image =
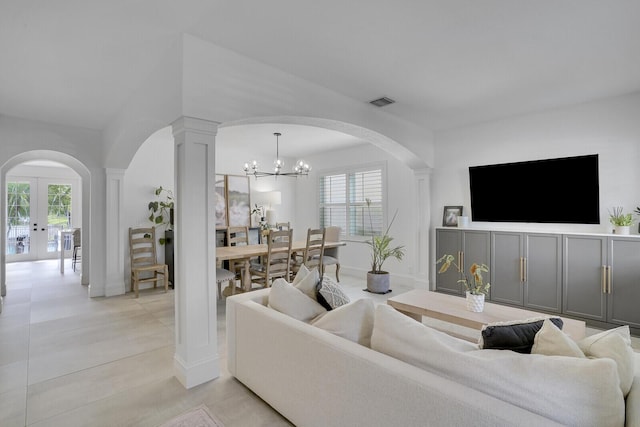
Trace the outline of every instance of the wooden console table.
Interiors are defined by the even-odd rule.
[[[388,304],[404,314],[419,321],[425,316],[458,325],[474,329],[481,330],[483,326],[489,323],[519,320],[543,316],[557,316],[491,303],[485,301],[484,312],[478,313],[469,311],[466,307],[466,299],[462,297],[424,290],[412,290],[387,300]],[[586,325],[584,321],[561,317],[564,323],[563,331],[574,340],[580,340],[586,336]]]

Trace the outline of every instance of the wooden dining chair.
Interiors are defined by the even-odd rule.
[[[249,245],[249,228],[246,226],[233,226],[226,229],[226,246],[232,246]],[[244,269],[244,260],[229,260],[227,269],[235,274],[236,280],[242,280]],[[235,287],[235,280],[232,285]],[[217,286],[221,287],[220,282]]]
[[[325,267],[328,265],[336,265],[335,275],[336,273],[336,281],[339,282],[339,275],[340,265],[338,251],[338,247],[334,247],[332,248],[325,248],[323,252],[323,256],[321,264],[322,266],[321,271],[321,275],[324,275]],[[337,226],[330,226],[326,227],[325,238],[325,242],[339,242],[340,238],[341,228]]]
[[[293,230],[271,230],[266,237],[267,239],[267,255],[262,257],[260,263],[252,263],[250,267],[250,271],[252,282],[262,283],[266,287],[270,287],[273,279],[282,277],[289,281],[291,263],[292,247],[292,238]]]
[[[141,228],[129,228],[129,240],[131,275],[131,290],[135,292],[135,297],[139,298],[139,284],[144,283],[153,282],[155,289],[159,280],[164,281],[165,292],[168,292],[169,277],[168,272],[168,265],[157,263],[156,239],[155,227],[145,227]]]
[[[318,270],[322,275],[322,266],[325,243],[325,228],[313,229],[309,228],[307,232],[306,245],[303,254],[295,257],[292,269],[293,274],[297,273],[301,265],[305,265],[309,270],[316,266]]]

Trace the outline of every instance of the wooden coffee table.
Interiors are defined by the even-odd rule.
[[[530,311],[508,306],[485,302],[484,311],[479,313],[469,311],[466,307],[466,300],[462,297],[424,290],[413,290],[391,298],[387,300],[388,304],[404,314],[419,321],[425,316],[472,329],[481,330],[484,325],[491,323],[526,319],[543,316],[557,316],[538,312]],[[562,317],[564,323],[563,331],[574,340],[580,340],[586,336],[586,322]],[[467,339],[471,338],[462,336],[460,337]]]

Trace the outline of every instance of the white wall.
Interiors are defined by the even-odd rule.
[[[608,209],[614,206],[623,206],[627,213],[640,204],[640,94],[633,94],[525,116],[518,117],[442,132],[436,133],[436,165],[432,179],[432,225],[442,225],[442,210],[444,205],[464,205],[464,213],[470,213],[470,198],[468,176],[468,166],[592,154],[599,154],[600,198],[601,225],[550,224],[472,223],[474,227],[604,233],[610,232],[612,228],[608,221]],[[512,191],[507,187],[495,189],[504,193],[504,203],[508,205]],[[432,249],[435,243],[432,236]]]
[[[296,206],[297,218],[295,228],[302,230],[319,225],[318,203],[317,198],[318,174],[337,168],[363,165],[379,162],[386,162],[387,174],[387,194],[388,198],[387,215],[390,221],[397,207],[398,215],[390,231],[394,244],[406,246],[406,254],[403,261],[387,260],[384,265],[384,269],[392,273],[392,282],[398,281],[413,284],[412,276],[416,270],[416,199],[415,178],[412,170],[389,154],[371,145],[366,144],[361,146],[309,157],[305,160],[314,166],[310,177],[298,181]],[[370,268],[370,252],[368,246],[358,241],[349,241],[345,247],[340,248],[341,269],[365,278],[365,274]]]

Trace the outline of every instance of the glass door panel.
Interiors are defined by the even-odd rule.
[[[67,229],[71,227],[71,192],[72,186],[69,184],[47,184],[47,216],[46,220],[47,226],[47,240],[46,253],[58,253],[60,243],[66,252],[71,250],[73,245],[70,236],[66,236],[65,241],[59,243],[59,231],[63,229]]]
[[[31,215],[33,206],[32,203],[33,198],[31,194],[33,187],[32,182],[28,181],[13,181],[7,182],[7,237],[6,254],[8,260],[21,260],[33,259],[32,250]]]

